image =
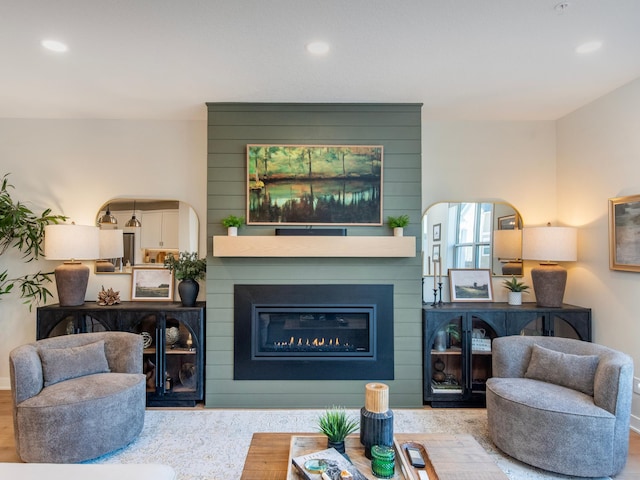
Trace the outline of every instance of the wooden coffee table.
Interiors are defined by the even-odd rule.
[[[421,445],[426,449],[428,460],[427,470],[431,480],[504,480],[508,479],[478,442],[470,435],[427,434],[405,434],[395,434],[396,443],[402,450],[402,445],[409,443]],[[254,433],[242,472],[241,480],[286,480],[290,474],[290,450],[292,437],[317,437],[319,450],[326,448],[326,437],[307,433]],[[410,480],[418,480],[418,474],[410,467],[407,476]],[[348,447],[347,454],[354,455],[355,451],[350,452]]]

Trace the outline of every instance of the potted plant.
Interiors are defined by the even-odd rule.
[[[345,454],[345,447],[344,443],[346,436],[356,431],[359,427],[359,422],[349,417],[344,408],[335,406],[330,409],[326,410],[324,414],[319,417],[318,422],[319,431],[326,435],[328,439],[328,448],[334,448],[341,453]]]
[[[388,226],[394,230],[394,236],[403,236],[403,229],[409,225],[410,219],[408,215],[402,215],[395,217],[389,216],[387,220],[388,222]]]
[[[223,218],[221,222],[223,226],[227,227],[229,236],[237,236],[237,232],[238,228],[242,226],[245,222],[245,218],[241,216],[240,217],[232,215],[228,215],[227,217]]]
[[[185,251],[179,253],[178,259],[171,252],[167,255],[164,261],[164,266],[175,274],[176,279],[180,281],[178,285],[178,290],[183,306],[194,306],[199,290],[199,284],[197,280],[205,278],[206,272],[206,260],[198,258],[197,252],[189,252]]]
[[[508,305],[522,305],[522,293],[528,293],[529,286],[523,283],[518,281],[515,276],[512,276],[511,280],[506,280],[502,283],[504,287],[509,290],[508,297]]]

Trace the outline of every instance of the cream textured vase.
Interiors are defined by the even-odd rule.
[[[512,291],[508,292],[508,304],[511,305],[521,305],[522,303],[522,292],[515,292]]]
[[[237,236],[238,231],[238,227],[235,227],[231,226],[233,227],[228,227],[228,236]]]
[[[403,235],[403,227],[395,227],[393,230],[393,232],[394,236],[398,237],[402,237]]]

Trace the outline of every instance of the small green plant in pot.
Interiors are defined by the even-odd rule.
[[[241,227],[245,223],[245,218],[241,216],[229,215],[227,217],[223,218],[221,222],[223,226],[227,227],[229,236],[237,236],[237,229]]]
[[[348,416],[344,408],[335,406],[330,409],[326,410],[324,414],[319,417],[318,422],[319,431],[326,435],[328,439],[328,448],[332,447],[341,453],[345,453],[344,441],[348,435],[356,431],[359,427],[359,422]]]
[[[409,225],[410,221],[410,217],[407,215],[402,215],[397,217],[389,216],[387,219],[388,226],[394,230],[394,236],[403,236],[403,229]]]
[[[508,301],[509,305],[522,305],[522,293],[528,293],[529,286],[523,283],[518,281],[514,275],[510,280],[504,280],[503,285],[509,292],[508,297]]]

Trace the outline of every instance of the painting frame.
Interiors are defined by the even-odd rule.
[[[173,272],[165,268],[151,267],[133,267],[131,277],[131,301],[165,301],[169,302],[173,301],[174,295],[174,277]],[[148,286],[150,285],[158,285],[156,286]]]
[[[432,261],[439,261],[440,257],[440,244],[434,244],[432,247]]]
[[[448,269],[451,302],[493,302],[493,292],[490,269]],[[481,285],[480,289],[474,287],[476,285]],[[473,288],[477,290],[476,292],[469,290]]]
[[[441,239],[441,223],[438,223],[433,225],[433,241],[440,241]]]
[[[638,239],[636,234],[640,229],[638,222],[640,222],[640,195],[633,195],[611,198],[609,200],[609,268],[612,270],[640,272],[640,255],[635,253],[640,251],[640,239]]]
[[[246,144],[246,225],[303,226],[326,225],[383,226],[383,186],[384,146],[380,144],[355,145],[351,144],[251,144]]]

